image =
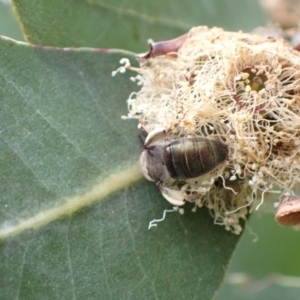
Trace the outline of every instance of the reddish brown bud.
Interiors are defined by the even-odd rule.
[[[136,56],[138,60],[143,60],[158,56],[167,54],[171,52],[177,52],[179,49],[181,47],[188,37],[188,33],[174,39],[166,41],[163,41],[155,43],[150,43],[149,45],[150,49],[147,53],[138,55]]]
[[[284,198],[282,202],[280,204],[278,208],[277,212],[275,216],[275,220],[280,224],[284,226],[294,226],[300,224],[300,197],[298,196],[289,196],[285,198]]]

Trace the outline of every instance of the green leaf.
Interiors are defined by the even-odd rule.
[[[92,0],[55,0],[51,1],[47,0],[32,1],[28,0],[13,0],[13,4],[21,22],[27,41],[34,44],[58,46],[74,46],[78,47],[85,46],[107,48],[118,48],[129,49],[136,52],[145,51],[146,47],[146,41],[151,38],[157,41],[173,38],[186,32],[192,27],[202,25],[223,27],[228,30],[252,30],[256,27],[265,25],[267,20],[256,1],[250,0],[241,1],[229,0],[213,0],[209,1],[203,0],[172,1],[134,0],[119,1],[115,0],[110,1]]]
[[[91,49],[71,49],[67,50],[28,46],[3,40],[0,44],[0,99],[1,103],[0,118],[1,145],[0,164],[1,191],[0,236],[2,241],[0,266],[3,271],[0,277],[1,292],[4,299],[16,298],[25,299],[123,299],[161,299],[180,298],[211,299],[221,282],[238,239],[214,224],[206,210],[191,213],[191,207],[186,207],[183,217],[175,212],[166,214],[166,219],[155,228],[147,229],[149,221],[161,217],[164,210],[172,208],[162,197],[154,184],[144,181],[136,164],[141,150],[135,121],[119,119],[127,113],[125,98],[137,87],[129,81],[130,74],[110,78],[111,71],[118,67],[118,59],[129,54],[110,52],[105,54]],[[222,26],[230,30],[250,30],[266,22],[257,4],[247,0],[241,3],[231,0],[221,1],[176,1],[160,3],[154,1],[108,2],[89,0],[41,1],[15,0],[13,2],[27,40],[35,44],[59,46],[76,46],[110,48],[125,48],[134,51],[145,51],[146,39],[165,40],[185,32],[193,25]]]
[[[127,114],[126,97],[137,88],[129,79],[130,73],[112,78],[111,71],[117,68],[121,57],[130,57],[128,53],[103,52],[90,49],[66,49],[31,46],[2,38],[0,42],[0,99],[1,103],[0,118],[0,165],[0,206],[1,271],[0,279],[2,299],[124,299],[155,299],[186,298],[211,299],[221,282],[238,238],[213,224],[213,220],[205,209],[192,214],[191,207],[186,207],[184,216],[174,212],[166,214],[166,219],[155,228],[148,230],[149,221],[162,217],[164,209],[171,209],[171,205],[164,200],[155,185],[144,180],[136,163],[141,151],[135,120],[122,120],[121,116]]]

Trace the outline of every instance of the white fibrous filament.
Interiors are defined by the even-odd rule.
[[[236,234],[242,231],[241,220],[246,219],[249,211],[253,211],[268,199],[283,199],[286,194],[293,195],[299,186],[300,178],[300,54],[283,39],[254,34],[226,32],[219,28],[196,27],[179,39],[173,52],[170,42],[165,53],[160,49],[155,55],[155,46],[147,55],[139,56],[140,68],[132,68],[126,60],[125,68],[132,69],[137,72],[136,82],[142,85],[140,92],[132,94],[128,102],[129,111],[128,118],[139,118],[140,126],[148,133],[163,127],[173,138],[196,137],[206,137],[218,139],[228,146],[228,157],[224,166],[212,172],[202,180],[187,180],[184,190],[200,195],[194,201],[197,206],[209,207],[216,224],[224,225],[226,229]]]

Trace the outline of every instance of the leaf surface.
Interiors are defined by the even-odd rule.
[[[192,0],[182,1],[178,0],[158,1],[147,0],[143,1],[137,0],[126,0],[121,2],[117,0],[104,1],[98,0],[55,0],[51,1],[45,0],[34,1],[30,0],[13,0],[13,4],[21,22],[26,39],[31,43],[35,44],[70,47],[83,47],[120,48],[142,53],[146,48],[146,41],[150,38],[156,41],[171,39],[188,31],[191,27],[203,25],[210,26],[220,26],[227,30],[252,30],[256,27],[265,25],[267,20],[256,1],[250,0],[243,1],[227,0],[220,1]]]
[[[0,43],[0,99],[1,103],[0,118],[0,181],[0,203],[1,273],[0,278],[1,292],[4,299],[145,299],[212,299],[221,282],[239,238],[214,225],[209,212],[203,209],[192,214],[191,207],[185,207],[185,214],[167,213],[165,220],[148,231],[149,221],[161,218],[164,210],[173,208],[162,198],[155,184],[143,180],[137,164],[141,148],[135,120],[121,120],[121,116],[127,114],[126,97],[137,88],[129,79],[130,73],[112,78],[111,71],[117,69],[120,58],[127,56],[134,60],[128,53],[110,51],[106,53],[91,49],[66,49],[29,46],[2,39]],[[157,41],[175,37],[198,25],[221,26],[229,30],[250,30],[266,22],[256,2],[249,0],[240,3],[232,0],[221,1],[167,1],[160,3],[153,1],[108,1],[88,0],[42,1],[12,0],[27,41],[34,44],[67,47],[123,48],[138,52],[146,50],[146,39],[151,38]]]
[[[155,228],[148,230],[149,221],[161,218],[164,210],[173,208],[162,198],[155,184],[144,181],[136,164],[141,150],[136,120],[122,120],[121,116],[127,114],[126,97],[137,88],[129,79],[130,74],[111,76],[111,72],[118,67],[120,58],[129,55],[125,53],[105,53],[90,49],[66,49],[31,46],[0,38],[0,57],[4,58],[0,68],[0,138],[0,181],[0,236],[1,240],[0,281],[2,297],[6,299],[16,298],[21,299],[142,299],[146,294],[148,299],[193,299],[211,299],[221,282],[238,238],[213,224],[213,220],[205,209],[192,214],[191,207],[186,207],[184,216],[174,212],[166,214],[166,219]]]

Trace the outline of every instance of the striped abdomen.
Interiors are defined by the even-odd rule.
[[[173,141],[165,147],[164,156],[166,166],[171,178],[179,180],[184,180],[200,176],[209,172],[226,159],[228,151],[228,149],[226,145],[219,141],[202,138],[185,138]]]

